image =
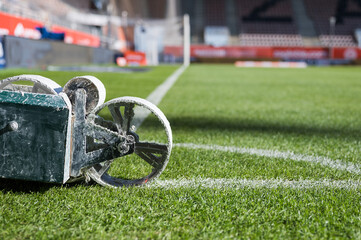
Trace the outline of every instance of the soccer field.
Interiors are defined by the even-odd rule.
[[[170,122],[173,133],[174,147],[167,167],[159,179],[145,187],[136,187],[113,189],[82,183],[63,186],[58,185],[0,179],[0,239],[156,239],[217,239],[270,238],[275,239],[324,238],[361,239],[361,67],[330,67],[298,69],[251,69],[237,68],[232,65],[204,65],[189,66],[165,96],[159,106]],[[177,66],[159,66],[148,72],[136,73],[89,73],[30,71],[50,78],[63,85],[74,76],[90,74],[102,80],[107,90],[107,100],[122,96],[135,96],[145,98],[170,75],[176,70]],[[23,73],[29,73],[29,70],[5,70],[0,72],[0,79]],[[152,121],[146,121],[144,126],[149,126],[148,136],[153,134]]]

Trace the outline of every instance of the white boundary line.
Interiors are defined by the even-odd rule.
[[[273,189],[276,188],[304,189],[322,188],[326,188],[345,189],[350,190],[361,189],[361,181],[341,180],[330,180],[326,179],[320,180],[306,180],[292,181],[279,179],[267,180],[259,180],[237,179],[228,179],[222,178],[218,179],[204,178],[206,179],[198,178],[193,179],[183,179],[161,180],[156,180],[149,184],[143,187],[150,188],[163,188],[167,189],[184,188],[192,188],[227,189],[261,188]]]
[[[197,179],[187,179],[157,180],[144,187],[151,188],[199,188],[222,189],[263,188],[284,188],[299,189],[322,188],[351,189],[361,189],[361,181],[344,180],[336,181],[324,179],[325,180],[306,180],[292,181],[279,179],[269,180],[228,179],[213,179],[209,178],[203,179],[199,178]],[[284,152],[275,150],[269,150],[250,148],[242,148],[231,146],[207,145],[188,143],[179,143],[173,145],[176,147],[219,151],[253,155],[273,158],[288,159],[300,162],[308,162],[318,164],[338,170],[346,171],[354,174],[361,175],[361,165],[351,163],[338,160],[334,160],[324,157],[310,155],[298,154],[288,151]],[[165,95],[178,79],[181,74],[186,70],[187,65],[182,65],[147,97],[147,100],[156,105],[159,104]],[[143,114],[142,119],[143,120],[150,114]],[[137,127],[139,127],[142,122]]]
[[[155,105],[158,105],[161,101],[165,95],[178,79],[182,73],[186,70],[187,66],[183,65],[180,67],[160,85],[145,99],[151,102]]]
[[[346,171],[354,174],[361,175],[361,165],[343,161],[339,160],[333,160],[329,158],[325,157],[309,155],[300,154],[296,154],[289,151],[283,152],[275,150],[269,150],[250,148],[243,148],[226,146],[212,145],[204,145],[189,143],[177,143],[172,146],[177,147],[195,149],[212,150],[235,153],[255,155],[258,156],[283,159],[288,159],[300,162],[306,162],[319,164],[328,167],[338,170]]]
[[[298,189],[321,188],[352,189],[361,189],[361,181],[344,180],[336,181],[324,179],[325,180],[308,180],[292,181],[279,179],[269,180],[228,179],[213,179],[209,178],[203,179],[199,178],[197,179],[187,179],[157,180],[144,187],[153,188],[199,188],[222,189],[261,188],[287,188]],[[298,154],[288,151],[284,152],[275,150],[269,150],[250,148],[242,148],[231,146],[207,145],[188,143],[179,143],[173,145],[176,147],[219,151],[253,155],[274,158],[295,160],[294,161],[315,163],[338,170],[346,171],[354,174],[361,175],[361,165],[351,163],[338,160],[334,160],[324,157],[310,155]],[[185,71],[187,67],[186,65],[182,65],[147,97],[147,100],[156,105],[159,104],[165,95],[178,79],[181,74]],[[143,114],[142,121],[150,114]],[[137,127],[139,127],[142,122]]]
[[[180,67],[174,72],[145,99],[147,100],[155,105],[158,105],[161,101],[165,95],[178,79],[182,73],[186,70],[188,66],[184,65]],[[145,111],[143,110],[145,109],[136,107],[134,110],[135,114],[136,117],[137,115],[137,120],[133,123],[135,128],[139,128],[145,119],[149,116],[150,112],[151,111]]]

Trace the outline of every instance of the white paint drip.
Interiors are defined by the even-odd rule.
[[[280,179],[266,180],[233,179],[227,179],[223,178],[217,179],[208,178],[204,179],[200,178],[194,179],[182,179],[160,180],[156,180],[149,184],[144,187],[151,188],[163,188],[167,189],[184,188],[190,188],[194,189],[198,188],[221,189],[233,189],[256,188],[265,188],[269,189],[278,188],[301,189],[328,188],[343,189],[349,190],[360,189],[361,187],[361,181],[343,180],[331,180],[327,179],[319,180],[303,180],[293,181]]]
[[[307,155],[301,154],[296,154],[289,151],[283,152],[275,150],[269,150],[250,148],[242,148],[231,146],[208,145],[204,145],[189,143],[179,143],[172,145],[175,147],[180,147],[194,149],[213,150],[227,152],[255,155],[257,156],[275,158],[284,159],[288,159],[300,162],[306,162],[319,164],[328,167],[338,170],[343,170],[354,174],[361,175],[361,165],[343,161],[339,160],[333,160],[329,158],[320,156]]]

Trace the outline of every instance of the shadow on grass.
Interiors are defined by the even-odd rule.
[[[0,191],[4,192],[5,193],[9,192],[16,193],[42,193],[47,191],[52,188],[57,188],[62,187],[71,188],[79,186],[90,185],[90,184],[83,182],[85,181],[80,181],[72,183],[64,184],[50,183],[31,181],[22,180],[8,179],[0,179]]]
[[[168,118],[173,131],[182,130],[190,131],[201,130],[213,130],[225,132],[250,132],[270,134],[279,134],[307,136],[329,137],[336,138],[345,139],[345,138],[357,140],[361,140],[361,129],[326,126],[296,124],[292,124],[279,123],[265,120],[263,121],[252,119],[238,119],[238,120],[222,118],[192,117],[172,118]],[[152,123],[148,120],[147,124],[151,126]]]

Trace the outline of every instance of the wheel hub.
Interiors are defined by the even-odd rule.
[[[132,135],[126,135],[123,141],[121,142],[117,145],[117,150],[123,155],[125,155],[130,154],[134,152],[135,140],[136,138]]]

